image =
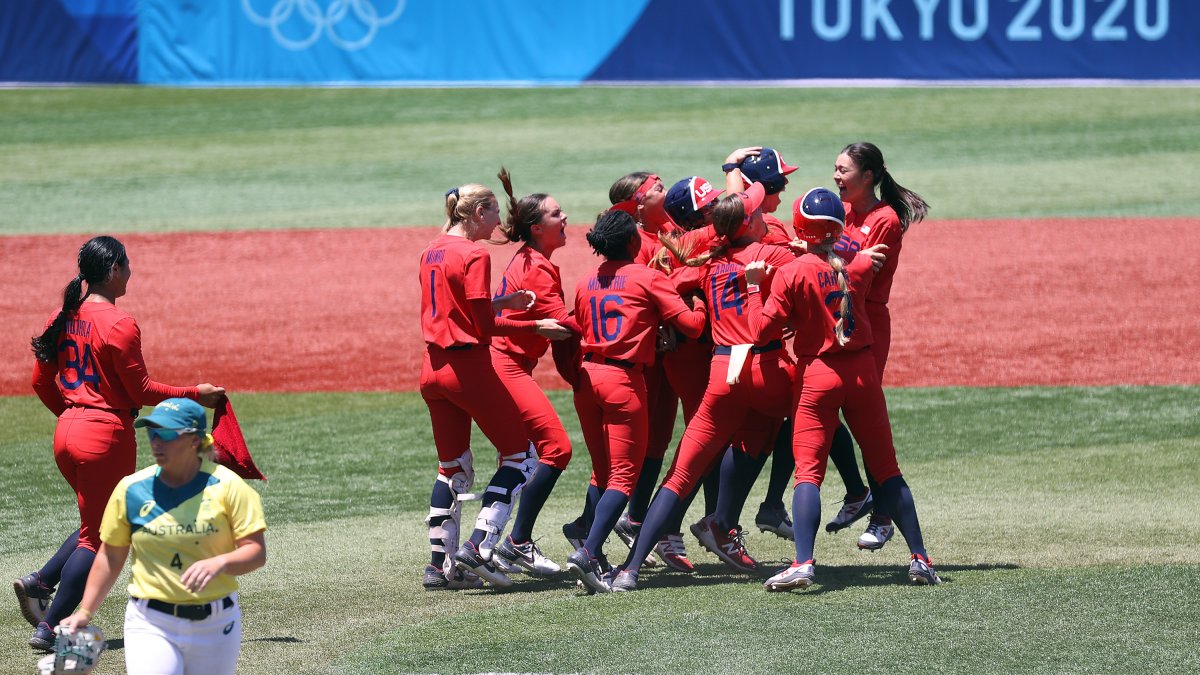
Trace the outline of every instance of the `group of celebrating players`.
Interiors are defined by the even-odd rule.
[[[517,570],[545,577],[562,571],[532,540],[536,519],[573,453],[563,423],[531,374],[540,357],[550,350],[558,371],[570,385],[593,471],[580,517],[562,527],[573,548],[565,565],[589,593],[637,590],[642,567],[656,565],[692,572],[681,532],[684,515],[703,487],[706,516],[689,528],[703,546],[735,570],[753,572],[759,565],[746,550],[739,517],[758,475],[773,456],[766,496],[755,519],[759,528],[795,540],[795,561],[765,581],[766,590],[805,589],[815,581],[813,550],[820,519],[820,486],[830,459],[846,484],[845,504],[826,528],[835,532],[870,514],[859,548],[882,548],[898,527],[911,551],[908,579],[921,585],[941,582],[926,552],[911,492],[898,467],[881,381],[891,340],[887,300],[905,231],[928,213],[924,199],[893,180],[876,145],[863,142],[847,145],[837,157],[833,177],[838,192],[815,187],[793,202],[793,234],[773,214],[794,169],[771,147],[741,147],[726,157],[724,192],[697,175],[667,186],[652,172],[635,172],[618,179],[609,190],[611,208],[599,214],[586,239],[601,261],[567,297],[551,254],[566,243],[567,216],[554,198],[540,192],[516,199],[507,170],[499,174],[507,198],[504,222],[495,193],[478,183],[448,190],[444,231],[420,254],[421,322],[426,344],[420,387],[430,412],[439,465],[427,518],[432,558],[422,578],[428,590],[510,586]],[[472,419],[499,452],[498,468],[480,495],[471,494],[475,473],[469,443]],[[478,242],[491,240],[497,227],[506,241],[521,243],[493,294],[489,256]],[[460,544],[461,500],[482,496],[481,507],[472,533]],[[655,492],[681,404],[687,426],[671,463]],[[612,567],[603,547],[613,532],[630,548],[624,563]],[[790,520],[782,499],[790,476],[794,487]],[[860,446],[868,481],[859,475],[853,442]]]

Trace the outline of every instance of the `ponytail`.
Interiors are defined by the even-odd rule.
[[[717,244],[705,252],[693,257],[696,247],[694,237],[688,237],[685,232],[682,236],[660,233],[658,238],[663,247],[667,251],[683,264],[690,267],[698,267],[715,257],[724,256],[730,246],[726,237],[720,237],[716,240]],[[664,271],[669,271],[669,265],[665,265],[666,261],[662,261]]]
[[[64,288],[61,309],[43,333],[31,339],[31,348],[37,359],[44,363],[51,363],[57,360],[58,340],[70,315],[78,311],[86,295],[83,291],[83,283],[87,282],[89,289],[107,282],[111,277],[113,267],[126,265],[128,260],[124,246],[115,238],[107,236],[98,236],[88,241],[80,248],[77,258],[79,273]]]
[[[926,201],[918,194],[898,184],[893,178],[885,166],[877,179],[881,197],[897,213],[902,231],[906,232],[910,225],[922,221],[927,215],[929,207]]]
[[[532,226],[540,222],[543,216],[542,208],[543,202],[550,196],[543,193],[536,193],[517,200],[514,195],[511,182],[511,177],[506,168],[502,167],[497,175],[501,182],[507,197],[507,217],[498,227],[505,240],[496,243],[505,243],[522,241],[528,243],[532,241]]]

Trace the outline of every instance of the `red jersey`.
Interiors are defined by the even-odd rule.
[[[834,252],[845,259],[863,249],[879,244],[884,244],[889,247],[885,252],[886,260],[882,268],[876,274],[867,293],[868,302],[888,303],[890,292],[900,253],[904,234],[898,216],[892,207],[885,202],[881,201],[863,215],[853,212],[849,204],[843,202],[846,213],[845,228],[841,237],[834,247]]]
[[[754,243],[744,247],[727,251],[725,255],[708,261],[699,267],[681,267],[672,272],[671,279],[678,292],[683,295],[699,290],[704,294],[714,344],[728,346],[740,344],[763,344],[781,337],[782,327],[774,329],[757,340],[750,324],[750,314],[746,311],[748,294],[744,271],[745,265],[753,261],[765,261],[772,267],[781,267],[795,260],[796,256],[785,247],[760,243]]]
[[[764,306],[756,295],[749,298],[750,327],[759,335],[771,335],[787,324],[796,330],[793,349],[798,359],[843,351],[857,351],[869,346],[873,340],[865,309],[865,293],[873,278],[873,263],[869,257],[854,255],[845,264],[852,305],[846,331],[849,341],[845,346],[839,345],[834,334],[835,323],[839,317],[842,294],[837,277],[829,263],[815,254],[805,254],[776,271],[771,282],[771,291]]]
[[[771,244],[785,246],[795,238],[782,221],[772,215],[763,213],[763,219],[767,226],[767,232],[760,241],[765,244]]]
[[[583,331],[582,352],[605,358],[647,365],[654,363],[657,330],[660,323],[671,322],[690,337],[698,337],[703,327],[703,310],[690,311],[665,275],[632,261],[604,261],[593,274],[580,280],[576,290],[575,315]]]
[[[419,277],[422,291],[421,302],[421,323],[424,340],[428,344],[444,347],[466,344],[486,343],[486,328],[480,325],[469,306],[471,300],[490,299],[490,258],[482,246],[463,237],[441,234],[420,255]]]
[[[673,235],[677,236],[683,234],[684,230],[668,219],[653,230],[644,229],[645,226],[639,226],[638,231],[641,241],[639,250],[635,257],[634,261],[640,264],[648,265],[655,255],[662,247],[659,234]]]
[[[530,320],[549,318],[562,322],[568,321],[569,312],[565,305],[559,268],[541,253],[527,244],[517,250],[505,271],[497,296],[509,294],[521,290],[531,291],[536,295],[534,305],[526,310],[508,310],[501,315],[509,319]],[[549,340],[535,333],[524,333],[507,336],[495,336],[492,341],[492,346],[499,350],[518,355],[536,361],[545,353],[549,346]]]
[[[196,399],[199,391],[194,387],[175,387],[156,382],[149,377],[142,355],[139,329],[133,317],[111,304],[98,302],[85,302],[67,320],[58,338],[56,363],[37,363],[33,376],[33,388],[46,407],[59,416],[69,406],[127,411],[158,403],[168,398],[183,397]],[[56,316],[56,312],[45,325],[50,326]]]

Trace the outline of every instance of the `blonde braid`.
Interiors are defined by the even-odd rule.
[[[844,347],[849,341],[849,336],[846,331],[846,324],[851,316],[852,308],[852,300],[844,262],[839,256],[832,252],[832,245],[819,247],[819,251],[824,255],[826,260],[835,273],[842,296],[841,295],[838,317],[835,324],[834,333],[839,345]]]

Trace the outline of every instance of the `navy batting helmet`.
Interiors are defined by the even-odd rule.
[[[810,190],[793,203],[793,225],[797,232],[798,237],[812,246],[828,245],[836,242],[844,227],[845,211],[839,196],[827,188],[819,187]]]
[[[787,175],[795,171],[797,167],[787,165],[782,156],[777,150],[765,146],[758,155],[752,155],[745,158],[739,167],[747,183],[758,182],[763,184],[767,194],[776,194],[783,191],[788,182]]]

